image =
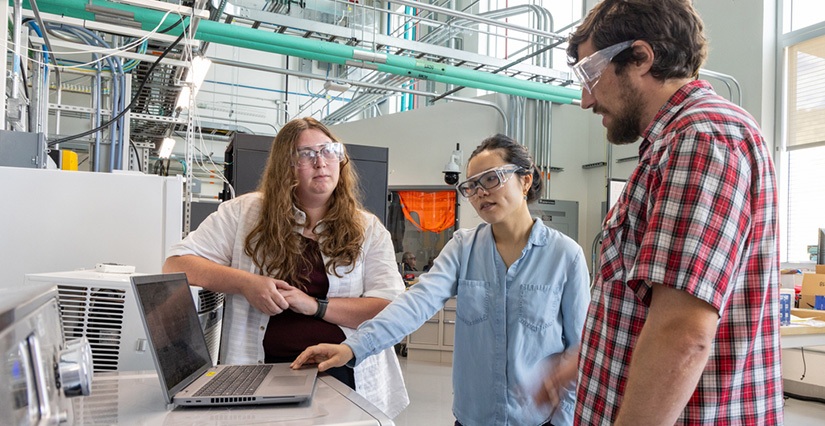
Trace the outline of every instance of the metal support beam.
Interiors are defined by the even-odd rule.
[[[9,5],[7,1],[0,4],[0,33],[4,34],[8,34]],[[0,130],[6,130],[6,102],[0,102]],[[0,62],[0,76],[7,76],[7,62],[5,59]],[[8,38],[4,36],[0,42],[0,46],[3,52],[8,52]]]
[[[67,16],[41,12],[40,14],[44,22],[56,23],[82,27],[91,30],[114,34],[140,38],[149,35],[149,39],[158,41],[170,44],[176,40],[177,36],[149,32],[141,29],[101,22],[80,19]],[[183,46],[188,44],[194,48],[199,46],[200,42],[196,40],[182,40],[179,45]],[[28,9],[23,9],[23,17],[34,17],[34,12]],[[57,46],[57,40],[51,40]]]

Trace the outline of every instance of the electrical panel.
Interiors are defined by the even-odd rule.
[[[540,199],[535,203],[529,205],[529,209],[532,216],[538,217],[548,226],[561,232],[574,240],[578,241],[578,215],[579,207],[577,201],[558,200],[546,199]]]
[[[35,168],[45,168],[46,156],[46,152],[45,139],[43,133],[34,133],[0,130],[0,166]]]

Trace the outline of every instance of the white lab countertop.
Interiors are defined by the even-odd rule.
[[[799,324],[792,321],[791,325],[781,327],[781,347],[784,349],[825,345],[825,328]],[[801,319],[813,319],[825,321],[825,311],[808,309],[802,309],[792,308],[791,313],[792,317],[797,317]]]
[[[242,425],[287,424],[291,426],[335,425],[358,426],[394,426],[393,422],[379,410],[349,388],[332,377],[324,374],[319,375],[314,394],[311,400],[295,404],[256,406],[240,406],[205,408],[197,407],[178,407],[166,404],[155,372],[97,373],[94,377],[91,396],[71,399],[70,425],[162,425],[167,426],[200,425]]]

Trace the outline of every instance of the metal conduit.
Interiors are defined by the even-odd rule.
[[[577,90],[456,67],[417,60],[413,58],[379,54],[335,43],[301,38],[211,21],[200,21],[195,38],[200,40],[294,56],[353,66],[363,66],[394,74],[487,90],[566,103],[581,95]],[[129,12],[146,27],[153,27],[165,19],[163,13],[138,7],[99,0],[92,0],[96,5]],[[82,0],[43,0],[43,10],[48,8],[83,19],[94,19],[94,14],[85,11],[86,2]],[[178,27],[174,32],[182,31]]]
[[[551,13],[542,7],[535,5],[525,4],[481,13],[475,16],[499,19],[515,16],[527,12],[531,11],[536,14],[537,24],[537,29],[547,32],[552,32],[553,28],[553,21]],[[420,41],[425,41],[435,44],[441,44],[451,37],[452,28],[449,25],[466,24],[474,21],[466,19],[459,19],[446,23],[428,34]],[[536,59],[535,65],[543,65],[552,64],[552,61],[548,61],[548,54]],[[528,46],[527,48],[534,47],[539,44],[544,44],[543,37],[532,35],[534,46]]]
[[[317,80],[326,80],[326,78],[318,75],[298,71],[252,64],[220,58],[209,58],[213,64],[225,65],[262,71],[288,75]],[[439,95],[436,93],[407,89],[352,80],[335,80],[341,83],[351,84],[350,85],[392,92],[400,92],[429,97],[434,97]],[[502,108],[492,102],[451,96],[450,100],[487,106],[496,109],[503,118],[505,129],[505,133],[509,131],[509,122],[505,113]]]
[[[13,7],[14,19],[13,23],[14,27],[13,40],[13,44],[12,75],[12,85],[10,99],[16,99],[19,97],[20,87],[20,61],[22,45],[21,42],[23,28],[22,21],[22,0],[14,0]],[[5,117],[1,118],[5,120]]]
[[[550,193],[551,181],[550,176],[552,165],[551,167],[552,151],[551,153],[552,145],[552,103],[547,102],[547,107],[546,114],[544,118],[546,122],[546,147],[545,156],[546,178],[544,189],[545,193],[545,198],[550,198]]]
[[[474,16],[480,16],[492,19],[500,19],[518,15],[530,10],[536,13],[538,19],[540,13],[530,7],[532,5],[520,5],[507,8],[494,10],[480,13]],[[462,25],[472,23],[479,24],[478,22],[467,19],[456,19],[456,20],[448,22],[430,32],[427,36],[434,35],[431,37],[440,37],[432,41],[433,44],[440,44],[444,42],[444,31],[438,31],[445,29],[450,30],[452,25]],[[546,25],[542,24],[537,29],[544,31],[546,31]],[[538,36],[533,35],[533,39],[538,38]],[[426,41],[423,37],[421,41]],[[431,41],[428,37],[426,40]],[[449,30],[447,35],[449,37]]]
[[[740,84],[733,76],[701,68],[699,71],[699,74],[709,76],[717,79],[723,82],[727,87],[731,95],[731,100],[733,100],[733,91],[731,85],[728,83],[731,82],[735,85],[737,93],[737,105],[742,106],[742,92]]]
[[[335,122],[339,122],[346,121],[346,117],[351,117],[353,111],[360,111],[363,109],[362,105],[368,105],[370,103],[383,101],[387,96],[383,93],[366,92],[362,90],[362,86],[355,86],[357,87],[353,94],[351,102],[343,106],[325,118],[324,121]],[[371,83],[389,87],[398,87],[408,80],[397,76],[378,73],[373,73],[368,76],[366,80],[360,80],[363,82]]]
[[[512,24],[501,22],[481,16],[440,7],[416,1],[406,0],[392,0],[393,3],[414,7],[421,9],[459,18],[463,18],[467,20],[504,28],[525,33],[558,40],[563,42],[567,38],[552,33]]]

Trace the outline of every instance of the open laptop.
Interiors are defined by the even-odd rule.
[[[186,406],[239,405],[290,403],[299,402],[309,399],[314,391],[317,373],[317,368],[292,370],[287,363],[247,365],[219,365],[213,367],[204,335],[199,321],[185,273],[132,276],[131,281],[166,402]]]

